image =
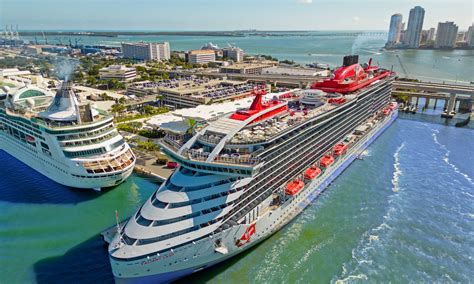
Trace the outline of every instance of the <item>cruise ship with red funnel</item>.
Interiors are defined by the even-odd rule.
[[[359,64],[357,56],[348,56],[329,79],[314,83],[309,90],[291,91],[264,101],[264,90],[255,90],[255,100],[249,108],[226,114],[216,119],[196,124],[190,134],[181,135],[169,134],[162,140],[162,150],[180,166],[176,170],[123,225],[119,225],[116,233],[109,243],[109,257],[115,280],[119,283],[149,283],[168,282],[204,269],[230,258],[258,244],[286,225],[300,213],[397,118],[396,104],[391,102],[390,98],[394,73],[369,64]]]

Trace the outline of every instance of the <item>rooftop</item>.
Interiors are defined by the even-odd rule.
[[[110,65],[110,66],[102,68],[98,71],[111,71],[115,72],[120,71],[126,71],[135,70],[135,68],[133,67],[128,67],[124,65]]]
[[[213,54],[216,52],[213,50],[193,50],[189,51],[189,54]]]
[[[231,65],[222,67],[222,68],[231,69],[236,69],[236,70],[252,68],[265,68],[273,66],[268,64],[262,63],[236,63]]]

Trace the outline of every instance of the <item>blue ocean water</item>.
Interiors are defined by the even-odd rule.
[[[469,282],[473,279],[474,253],[474,135],[473,129],[461,129],[443,125],[403,119],[399,119],[364,152],[364,159],[356,161],[329,187],[327,191],[290,224],[254,249],[212,268],[183,279],[179,283],[230,283],[253,282],[258,283],[369,282]],[[102,229],[114,224],[114,210],[119,210],[121,217],[129,216],[157,187],[152,181],[135,175],[119,187],[104,193],[74,191],[54,184],[0,150],[0,213],[0,273],[3,283],[21,283],[28,282],[49,283],[113,281],[105,247],[98,235]]]

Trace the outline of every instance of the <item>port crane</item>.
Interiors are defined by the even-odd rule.
[[[44,32],[42,31],[43,40],[45,41],[45,44],[48,44],[47,37],[46,37]]]

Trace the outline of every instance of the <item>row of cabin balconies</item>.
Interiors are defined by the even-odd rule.
[[[110,124],[105,127],[95,130],[87,132],[82,132],[75,134],[64,135],[56,136],[58,141],[77,140],[84,139],[88,139],[98,137],[102,135],[106,132],[110,131],[110,130],[115,128],[111,122]]]
[[[114,137],[118,136],[120,134],[115,130],[113,130],[113,131],[103,136],[97,138],[93,138],[89,140],[82,140],[70,142],[60,142],[61,147],[75,147],[91,145],[100,143],[111,139]]]

